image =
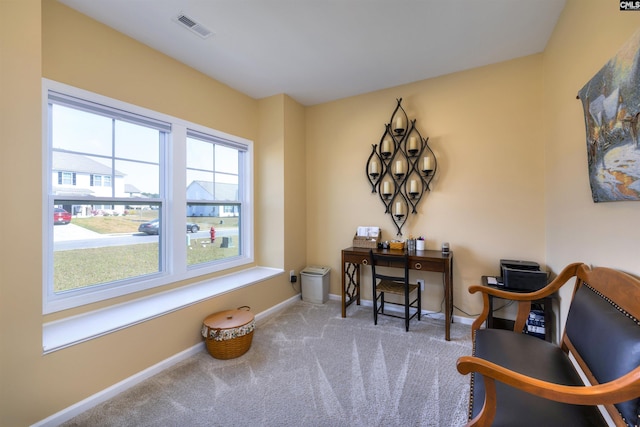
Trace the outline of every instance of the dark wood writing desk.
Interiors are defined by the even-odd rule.
[[[453,305],[453,253],[444,254],[440,251],[432,250],[410,252],[409,257],[410,269],[419,271],[438,272],[443,274],[444,282],[445,306],[445,339],[450,341],[450,325],[452,321]],[[351,247],[342,250],[342,317],[346,317],[346,308],[354,302],[360,306],[360,265],[370,265],[369,248],[361,248]],[[390,254],[404,255],[404,251],[397,250],[373,249],[375,252]]]

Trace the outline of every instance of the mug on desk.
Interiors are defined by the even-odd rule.
[[[421,250],[419,251],[425,250],[425,240],[416,240],[416,250]]]
[[[446,254],[445,255],[449,254],[450,247],[448,242],[444,242],[442,245],[442,254]]]

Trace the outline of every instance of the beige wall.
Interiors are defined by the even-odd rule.
[[[256,259],[259,265],[285,266],[287,280],[289,270],[295,270],[296,274],[305,267],[306,253],[305,247],[306,225],[306,201],[305,197],[306,179],[304,131],[304,108],[287,95],[277,95],[259,100],[259,131],[261,143],[256,147],[256,156],[261,160],[256,168],[256,186],[261,197],[260,211],[269,215],[259,215],[256,219],[257,236],[260,236],[255,243],[261,258]],[[300,283],[292,285],[292,289],[300,290]]]
[[[52,0],[1,0],[0,5],[2,58],[0,159],[2,214],[0,273],[0,314],[1,318],[0,373],[0,425],[17,426],[28,425],[45,418],[200,342],[199,330],[202,318],[215,311],[249,304],[254,312],[261,312],[295,295],[296,291],[288,282],[288,275],[283,275],[100,338],[46,355],[42,355],[42,283],[41,246],[39,239],[25,238],[25,228],[14,224],[36,224],[29,230],[36,230],[41,221],[42,140],[41,135],[41,77],[48,78],[175,116],[252,140],[256,148],[255,168],[262,173],[255,178],[263,188],[275,188],[279,198],[273,210],[271,198],[257,187],[255,193],[256,217],[268,225],[281,223],[266,249],[257,247],[256,258],[262,266],[297,268],[303,263],[306,245],[304,217],[293,220],[295,239],[284,229],[282,217],[286,207],[282,193],[284,169],[289,180],[298,183],[285,185],[285,194],[296,192],[305,181],[303,162],[304,146],[300,105],[285,97],[276,105],[266,106]],[[271,144],[271,134],[261,134],[261,116],[276,117],[282,144],[270,157],[259,157],[261,143]],[[284,114],[291,114],[296,122],[286,123]],[[286,201],[287,205],[302,211],[298,203]],[[265,241],[259,234],[263,228],[257,227],[256,241]],[[280,253],[272,258],[265,250]],[[278,167],[273,168],[270,161],[275,158]]]
[[[617,268],[640,275],[637,246],[640,228],[634,226],[640,212],[640,204],[631,202],[593,204],[587,174],[584,123],[581,103],[575,98],[578,91],[610,58],[640,25],[640,12],[619,12],[617,3],[594,0],[569,0],[544,53],[312,107],[307,110],[308,214],[308,261],[329,265],[337,272],[340,268],[340,250],[348,246],[357,225],[380,225],[387,239],[395,238],[395,230],[379,199],[371,194],[365,175],[365,163],[373,144],[378,142],[399,97],[404,106],[436,153],[439,169],[431,191],[420,204],[419,215],[412,217],[404,228],[404,236],[426,234],[428,249],[438,249],[443,241],[449,241],[454,252],[454,315],[478,314],[480,303],[477,295],[468,295],[467,287],[478,282],[482,274],[496,274],[500,257],[535,260],[556,274],[568,263],[579,261]],[[427,273],[423,306],[432,311],[441,309],[442,293],[439,275]],[[370,276],[365,268],[363,298],[371,299]],[[564,292],[559,315],[563,324],[570,295]],[[332,274],[331,291],[339,294],[340,274]]]
[[[305,109],[299,104],[289,97],[285,97],[284,102],[285,120],[284,183],[283,187],[285,196],[283,217],[285,226],[284,231],[285,257],[285,269],[287,279],[289,270],[295,270],[298,280],[298,285],[293,285],[295,289],[300,290],[300,271],[306,266],[307,256],[306,244],[307,216],[307,201],[306,196],[307,180],[305,132]]]
[[[309,174],[308,211],[309,261],[330,265],[336,272],[340,270],[340,249],[350,246],[357,225],[376,225],[382,227],[384,240],[396,238],[396,231],[378,196],[371,193],[365,174],[365,165],[373,144],[378,143],[396,105],[396,98],[403,98],[402,105],[410,117],[417,119],[418,130],[427,137],[438,160],[438,172],[432,184],[432,191],[424,196],[417,215],[411,215],[403,231],[403,237],[425,235],[427,249],[440,249],[442,242],[449,242],[454,253],[454,305],[469,313],[479,313],[479,300],[466,294],[467,285],[478,282],[481,274],[496,274],[500,257],[513,257],[544,262],[544,166],[541,112],[541,55],[534,55],[520,59],[312,107],[307,110],[307,161]],[[428,286],[423,305],[427,310],[438,311],[443,297],[440,274],[427,273],[423,275]],[[365,272],[363,298],[371,299],[370,277],[366,268]],[[338,273],[332,275],[331,291],[339,294],[340,278]]]
[[[618,2],[594,0],[575,0],[568,2],[544,55],[544,85],[543,118],[545,125],[546,167],[545,171],[546,197],[546,254],[548,262],[556,270],[571,262],[580,261],[594,265],[617,268],[640,276],[639,250],[640,234],[638,223],[640,216],[640,202],[596,203],[592,201],[588,178],[584,118],[582,104],[576,97],[578,92],[640,27],[640,12],[622,12],[618,10]],[[566,291],[562,312],[566,315],[568,296]]]
[[[252,140],[257,138],[257,105],[256,101],[152,49],[55,1],[43,0],[42,43],[42,75],[47,78],[137,105],[189,120],[196,123]]]
[[[261,212],[268,212],[270,216],[256,215],[256,235],[262,238],[255,242],[259,255],[256,260],[259,265],[277,265],[282,266],[284,261],[284,250],[282,238],[285,229],[284,224],[284,207],[285,199],[283,190],[284,182],[284,124],[283,95],[277,95],[259,101],[260,114],[259,129],[261,144],[257,145],[255,151],[256,158],[262,159],[256,166],[256,190],[261,196]]]
[[[307,108],[282,94],[257,102],[51,0],[1,0],[0,5],[0,201],[0,425],[27,425],[38,421],[199,342],[198,329],[202,317],[217,309],[247,304],[259,312],[295,294],[286,275],[52,354],[42,355],[41,244],[25,237],[21,224],[41,223],[41,162],[41,119],[40,80],[42,76],[183,118],[255,141],[256,199],[256,261],[262,265],[299,270],[308,263],[332,266],[331,293],[339,294],[340,249],[349,246],[357,225],[381,225],[387,239],[394,237],[393,226],[366,182],[364,163],[400,97],[438,157],[439,171],[432,188],[403,231],[427,236],[427,247],[435,249],[448,240],[454,252],[455,306],[457,315],[476,314],[480,302],[465,291],[483,273],[496,273],[499,258],[514,257],[539,261],[556,271],[572,260],[612,266],[640,275],[636,244],[640,230],[633,226],[640,212],[639,203],[593,204],[588,187],[582,109],[574,95],[639,26],[640,13],[617,11],[617,3],[598,0],[569,0],[545,53]],[[424,308],[438,311],[442,297],[439,275],[423,273],[428,285]],[[365,298],[371,292],[366,275]]]
[[[41,319],[42,315],[40,247],[37,236],[33,239],[25,238],[25,227],[19,227],[15,224],[31,224],[28,229],[37,232],[41,219],[41,170],[39,160],[42,156],[41,145],[41,112],[40,103],[41,57],[40,2],[26,1],[0,1],[0,233],[0,425],[22,426],[52,413],[50,408],[35,409],[33,404],[42,384],[40,378],[47,375],[42,360]],[[27,417],[28,410],[36,412],[37,416]]]

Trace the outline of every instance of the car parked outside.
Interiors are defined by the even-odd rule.
[[[156,219],[140,224],[138,231],[143,232],[147,234],[159,234],[159,219]],[[200,229],[198,225],[194,223],[186,223],[186,229],[187,233],[191,232],[192,233],[197,233]]]
[[[54,210],[53,217],[53,221],[54,225],[59,224],[65,225],[70,223],[71,221],[72,215],[64,209],[62,208],[55,208]]]

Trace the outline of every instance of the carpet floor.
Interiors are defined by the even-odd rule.
[[[65,426],[445,426],[458,426],[466,423],[469,386],[469,377],[460,375],[454,366],[458,357],[471,354],[470,325],[451,324],[451,341],[444,340],[444,320],[425,317],[412,320],[409,333],[404,330],[403,320],[384,316],[374,326],[370,307],[349,307],[347,319],[340,316],[340,302],[330,301],[325,304],[313,304],[299,301],[257,325],[250,350],[238,359],[216,360],[204,350],[67,422]]]

